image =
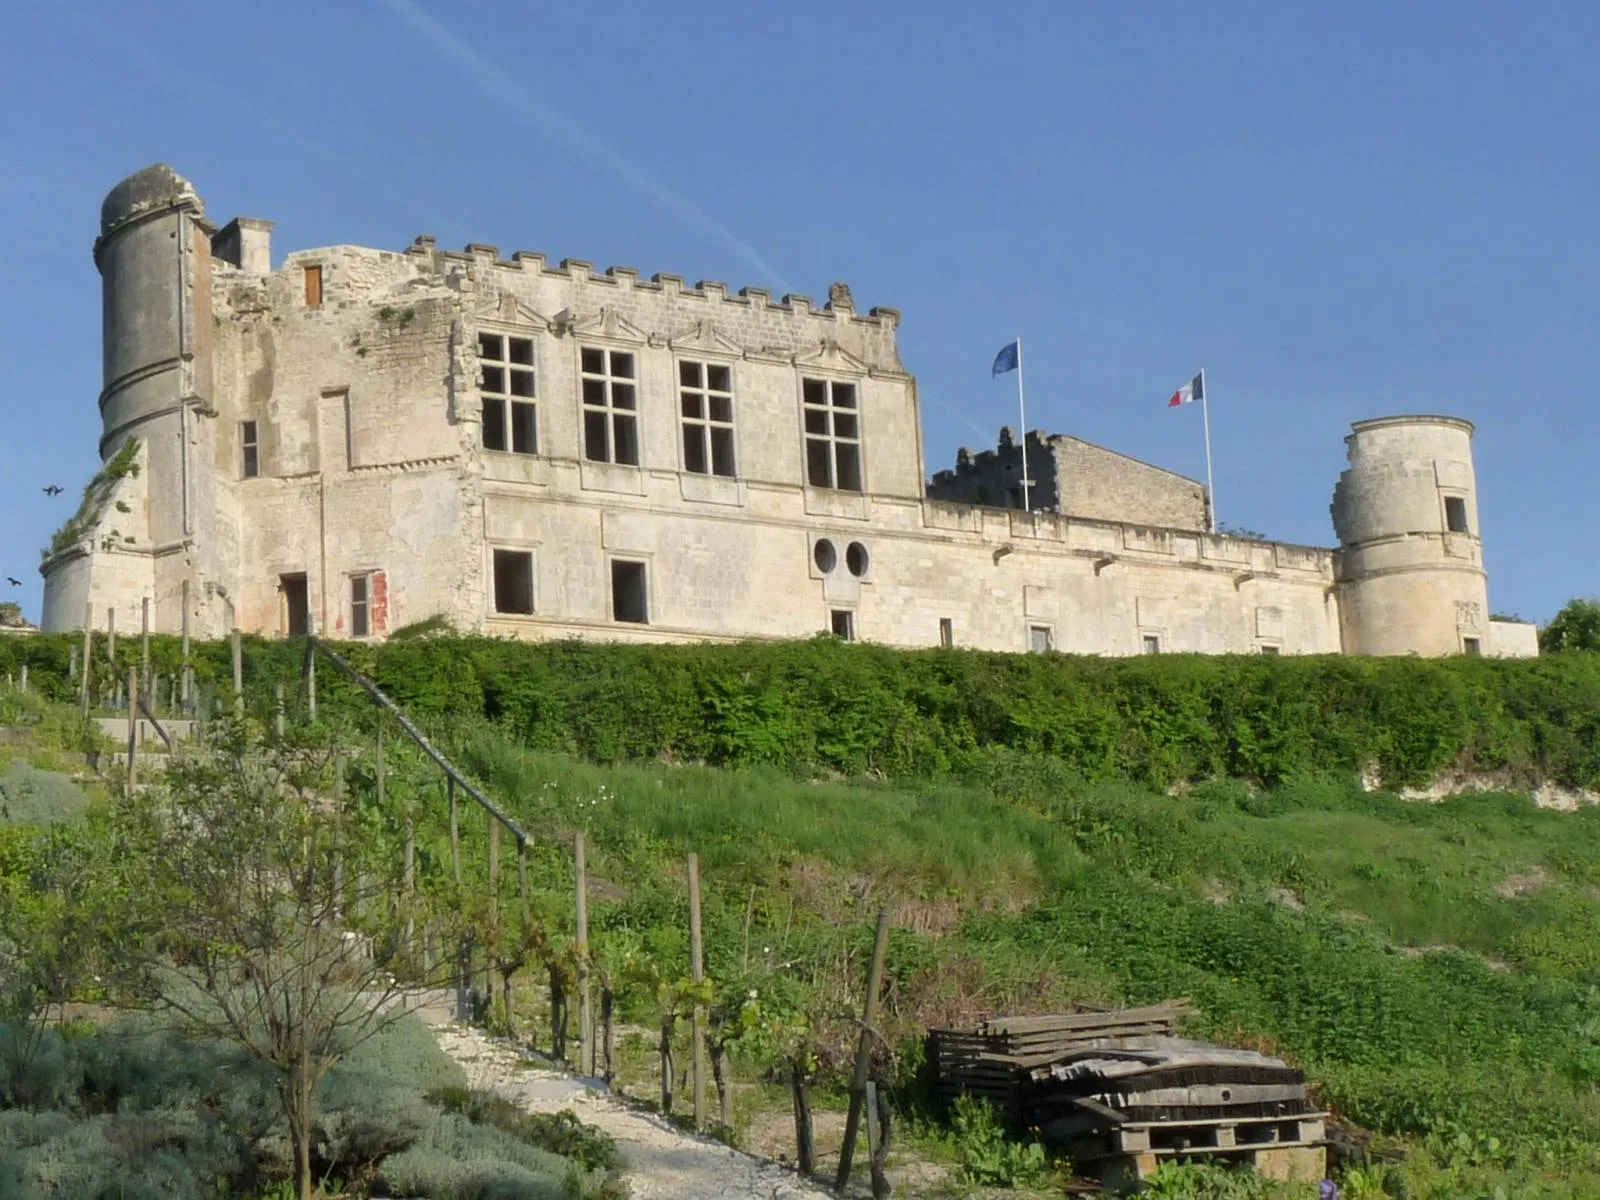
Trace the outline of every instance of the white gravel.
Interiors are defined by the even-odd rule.
[[[512,1045],[461,1025],[432,1025],[442,1050],[462,1066],[472,1087],[495,1092],[531,1112],[572,1111],[584,1122],[614,1137],[627,1162],[626,1179],[636,1200],[789,1200],[835,1195],[829,1188],[802,1180],[792,1169],[733,1149],[720,1142],[688,1133],[649,1112],[628,1105],[606,1089],[601,1081],[584,1079],[538,1066]]]

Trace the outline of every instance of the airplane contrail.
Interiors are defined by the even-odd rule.
[[[727,242],[766,282],[776,284],[783,293],[793,290],[788,281],[749,244],[738,237],[729,227],[631,161],[601,137],[484,58],[436,20],[414,0],[380,0],[404,23],[462,70],[486,94],[496,100],[525,123],[563,141],[592,163],[611,171],[694,226]]]

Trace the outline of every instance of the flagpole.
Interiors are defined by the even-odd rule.
[[[1210,531],[1214,535],[1217,531],[1217,522],[1213,478],[1212,457],[1209,418],[1209,391],[1205,383],[1205,370],[1202,366],[1200,373],[1201,393],[1207,469],[1208,511]],[[1019,348],[1019,387],[1020,385],[1020,346]]]
[[[1019,335],[1016,339],[1018,384],[1019,392],[1019,419],[1021,427],[1020,433],[1022,449],[1022,488],[1025,511],[1031,512],[1031,485],[1027,451],[1027,428],[1023,384],[1023,371],[1021,339]]]

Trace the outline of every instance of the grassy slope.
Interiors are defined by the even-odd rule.
[[[1067,1001],[1138,1002],[1181,993],[1197,1000],[1204,1033],[1271,1045],[1306,1065],[1334,1105],[1371,1128],[1433,1137],[1444,1155],[1476,1170],[1533,1170],[1550,1195],[1600,1193],[1594,1136],[1600,1105],[1590,1088],[1600,1061],[1596,1000],[1600,973],[1600,811],[1542,813],[1521,796],[1485,795],[1420,805],[1330,779],[1302,779],[1265,794],[1222,783],[1172,797],[1121,785],[1079,783],[1040,760],[1004,759],[986,779],[957,784],[799,783],[774,773],[659,767],[595,767],[518,750],[489,733],[465,757],[535,828],[588,827],[595,875],[627,884],[627,900],[599,906],[598,923],[630,928],[666,956],[682,952],[680,854],[693,848],[702,856],[708,891],[708,951],[714,976],[758,975],[763,962],[793,963],[782,975],[821,988],[848,988],[878,902],[889,903],[899,930],[890,950],[896,1012],[902,1034],[931,1022]],[[753,896],[753,934],[747,943],[742,927]]]

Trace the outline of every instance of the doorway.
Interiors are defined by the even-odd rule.
[[[306,574],[280,575],[281,623],[284,633],[291,637],[308,635],[309,629],[308,588]]]

